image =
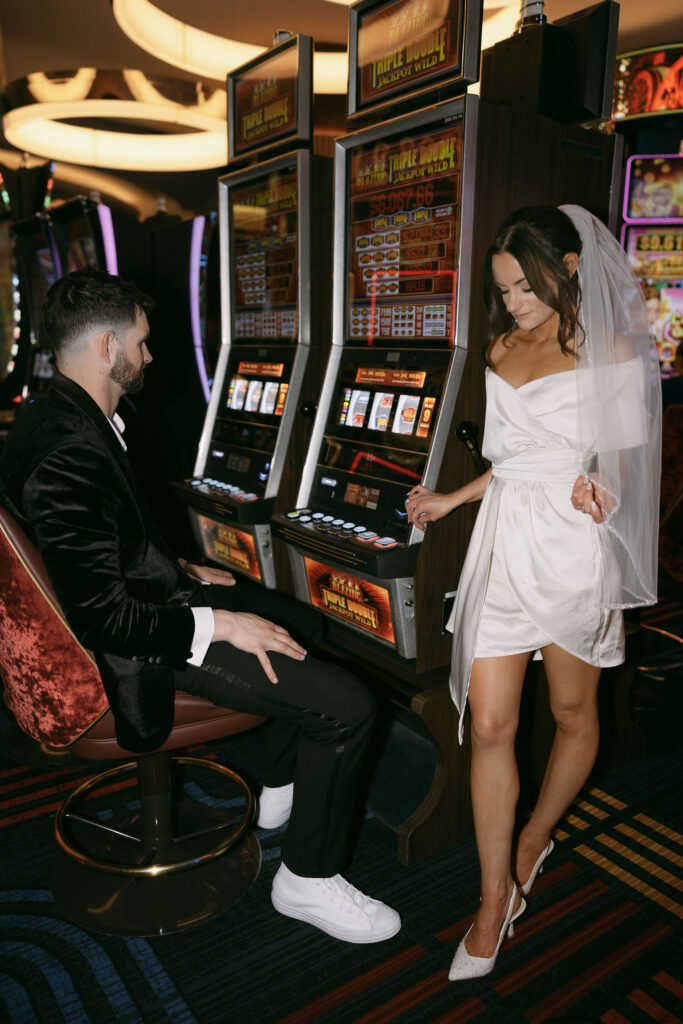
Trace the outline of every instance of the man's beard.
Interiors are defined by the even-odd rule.
[[[137,371],[132,363],[121,350],[116,357],[115,362],[110,372],[110,378],[121,387],[124,392],[129,395],[138,393],[144,387],[144,365]]]

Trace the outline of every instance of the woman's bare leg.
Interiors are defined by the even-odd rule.
[[[538,857],[547,844],[552,830],[584,784],[594,764],[599,742],[599,728],[597,702],[597,690],[601,671],[553,644],[543,648],[543,658],[549,686],[550,705],[556,725],[555,736],[537,802],[531,817],[519,836],[515,867],[517,881],[521,884],[526,882]]]
[[[523,682],[529,653],[503,657],[474,659],[468,698],[472,719],[471,789],[476,839],[481,871],[481,903],[472,929],[467,938],[466,949],[472,956],[485,957],[493,955],[511,895],[513,883],[511,868],[512,842],[516,805],[519,793],[519,781],[514,749]]]

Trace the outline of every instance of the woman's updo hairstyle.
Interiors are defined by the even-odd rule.
[[[580,292],[577,272],[570,276],[562,257],[569,253],[581,255],[582,245],[580,237],[569,216],[554,206],[523,207],[512,214],[502,223],[486,256],[484,271],[484,297],[490,320],[489,344],[502,335],[504,340],[515,329],[516,321],[506,309],[502,296],[494,281],[491,262],[495,255],[507,253],[516,259],[523,271],[529,286],[540,300],[559,314],[558,341],[563,352],[569,353],[568,342],[574,339],[576,348],[580,346],[578,315]]]

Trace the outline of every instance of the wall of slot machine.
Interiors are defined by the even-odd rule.
[[[274,518],[274,530],[289,546],[297,595],[339,622],[427,668],[430,664],[429,640],[416,631],[415,606],[423,597],[415,577],[424,534],[407,523],[406,494],[415,483],[436,487],[462,377],[467,350],[474,173],[477,126],[477,99],[463,97],[347,136],[336,143],[334,317],[333,346],[296,506]],[[442,561],[430,567],[431,585],[447,593],[446,575],[454,570]],[[440,630],[441,609],[434,607]]]
[[[683,340],[683,156],[676,154],[644,154],[629,157],[626,168],[621,241],[644,290],[651,326],[657,345],[661,375],[664,380],[673,377],[677,351]]]
[[[292,505],[297,482],[296,467],[302,463],[311,425],[304,414],[315,405],[329,333],[327,326],[330,262],[330,162],[305,150],[296,150],[221,177],[218,183],[221,281],[222,345],[192,478],[174,483],[174,491],[189,508],[197,541],[205,557],[244,575],[266,587],[285,586],[288,570],[285,556],[278,565],[271,538],[270,515],[279,507]]]

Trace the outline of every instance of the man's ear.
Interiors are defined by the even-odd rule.
[[[101,360],[109,366],[114,364],[118,350],[118,344],[114,330],[105,330],[96,336],[96,342],[97,352]]]
[[[577,270],[579,259],[578,254],[571,252],[563,255],[563,260],[570,278],[573,277]]]

